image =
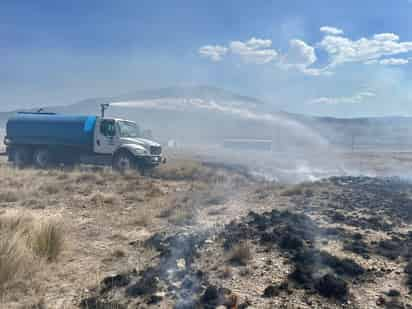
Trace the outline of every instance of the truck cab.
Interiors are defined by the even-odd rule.
[[[102,155],[109,155],[113,156],[113,166],[117,169],[126,169],[135,166],[145,168],[151,168],[163,162],[161,145],[153,141],[142,138],[139,128],[136,123],[128,120],[113,118],[102,118],[98,117],[96,120],[96,125],[94,137],[94,153]]]

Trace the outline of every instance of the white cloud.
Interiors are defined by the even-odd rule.
[[[385,65],[404,65],[409,63],[409,61],[408,59],[398,58],[388,58],[380,61],[379,63]]]
[[[216,45],[207,45],[200,48],[199,49],[199,53],[200,55],[211,59],[211,60],[216,62],[222,60],[223,56],[227,53],[228,49],[227,47]]]
[[[333,35],[340,35],[344,34],[344,31],[340,29],[333,27],[328,26],[324,26],[320,28],[320,30],[321,32]]]
[[[240,56],[243,61],[247,63],[264,64],[272,63],[285,70],[296,70],[304,74],[313,76],[328,75],[333,74],[333,69],[340,65],[348,63],[374,64],[389,65],[404,65],[409,63],[409,55],[402,57],[398,55],[412,52],[412,42],[408,41],[402,42],[397,34],[393,33],[379,33],[367,38],[365,37],[355,40],[345,36],[343,30],[329,26],[324,26],[319,29],[325,34],[322,40],[316,44],[311,44],[299,39],[292,39],[289,43],[289,48],[286,53],[282,54],[272,47],[272,41],[269,39],[265,39],[253,37],[246,41],[231,41],[228,48],[223,46],[215,45],[209,45],[201,47],[198,52],[202,55],[209,58],[213,61],[219,61],[229,52],[233,55]],[[328,62],[320,68],[316,51],[321,50],[328,55]]]
[[[364,102],[366,100],[376,96],[376,94],[372,92],[368,91],[364,91],[356,94],[352,96],[344,97],[321,97],[310,100],[306,103],[313,104],[323,104],[327,105],[346,104],[356,104]]]
[[[278,55],[277,51],[269,48],[272,44],[272,40],[259,39],[252,37],[251,39],[245,42],[237,41],[232,41],[230,44],[230,49],[232,53],[241,56],[244,61],[248,63],[264,64],[273,61]]]
[[[294,69],[299,71],[307,75],[315,76],[326,75],[332,74],[325,68],[314,68],[309,66],[313,65],[317,61],[317,57],[315,52],[315,48],[311,46],[302,40],[294,39],[289,42],[289,49],[287,53],[282,57],[279,64],[281,68],[288,69]]]
[[[399,36],[393,33],[382,33],[380,34],[375,34],[373,37],[373,39],[380,41],[397,41],[399,40]]]
[[[330,68],[324,67],[322,68],[306,68],[303,70],[301,70],[301,72],[307,75],[314,76],[330,76],[334,74],[333,72],[328,69]]]
[[[285,63],[296,66],[301,68],[305,68],[311,65],[316,62],[317,58],[315,53],[315,49],[302,40],[294,39],[289,42],[290,47],[284,59]]]
[[[253,37],[248,41],[244,43],[250,48],[254,49],[267,48],[271,47],[272,43],[272,41],[267,39],[260,39]]]
[[[354,41],[348,38],[344,37],[329,35],[325,36],[318,46],[323,49],[329,54],[330,60],[330,66],[333,67],[340,64],[358,62],[370,64],[374,62],[374,60],[379,60],[383,57],[405,53],[412,51],[412,42],[398,42],[399,37],[393,34],[387,33],[373,35],[372,39],[366,38],[362,38],[358,40]]]

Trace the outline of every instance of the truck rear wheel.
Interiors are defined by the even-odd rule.
[[[30,156],[30,152],[28,148],[24,147],[19,147],[15,149],[13,157],[13,161],[15,166],[19,168],[22,168],[30,164],[31,163]]]
[[[51,166],[52,160],[52,156],[49,150],[47,149],[38,149],[34,151],[33,158],[34,165],[38,168],[45,169]]]
[[[113,169],[121,172],[124,172],[135,168],[135,165],[133,156],[129,153],[125,151],[121,151],[114,156],[112,165]]]

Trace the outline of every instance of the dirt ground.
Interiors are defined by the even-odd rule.
[[[174,159],[151,177],[142,177],[136,174],[119,175],[106,169],[90,168],[42,171],[33,169],[17,170],[2,163],[0,167],[0,221],[7,216],[29,216],[35,219],[46,218],[57,222],[64,232],[62,249],[56,260],[50,261],[37,257],[30,264],[30,269],[16,275],[1,287],[1,308],[218,308],[362,308],[412,308],[412,266],[409,262],[412,251],[412,185],[404,178],[342,176],[295,184],[271,181],[258,177],[246,169],[220,164],[203,163],[185,158],[181,160]],[[410,164],[412,157],[407,154],[391,154],[391,158]],[[370,164],[372,160],[361,158]]]

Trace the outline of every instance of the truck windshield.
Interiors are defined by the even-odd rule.
[[[139,129],[137,125],[138,124],[132,123],[134,122],[119,121],[118,124],[119,124],[120,134],[121,137],[133,137],[131,138],[139,137],[140,135]]]

